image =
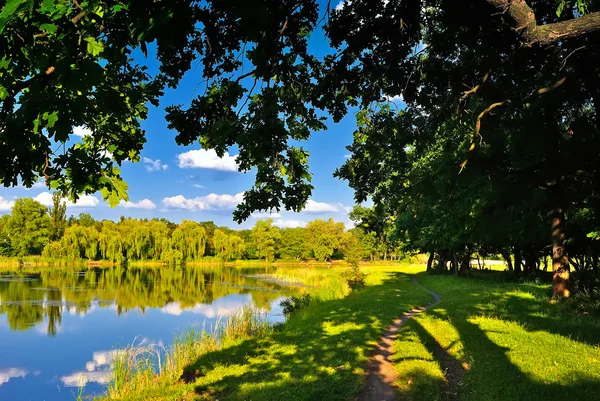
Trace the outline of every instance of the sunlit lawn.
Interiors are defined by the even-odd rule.
[[[454,399],[480,401],[517,400],[600,400],[600,350],[597,345],[600,341],[600,321],[589,316],[568,315],[560,310],[560,306],[548,304],[549,285],[507,283],[492,279],[488,273],[484,278],[466,279],[418,274],[420,284],[442,295],[442,301],[430,311],[409,322],[402,331],[395,348],[401,399],[414,400],[433,400]]]
[[[159,399],[164,400],[270,400],[347,400],[357,396],[364,382],[364,364],[376,341],[388,324],[401,313],[415,306],[428,302],[430,296],[413,285],[408,276],[397,273],[398,268],[375,267],[365,269],[369,274],[367,287],[342,299],[314,303],[306,310],[292,317],[284,327],[271,338],[260,340],[248,340],[217,352],[208,354],[186,369],[186,377],[192,378],[191,382],[163,388],[157,388],[126,398],[133,400]]]
[[[406,310],[431,302],[431,295],[412,283],[411,279],[416,277],[423,286],[440,294],[443,300],[428,311],[408,321],[396,341],[393,358],[398,372],[397,389],[400,400],[466,400],[473,401],[554,400],[600,400],[600,322],[597,318],[565,312],[565,307],[548,304],[550,285],[505,282],[499,272],[478,273],[471,279],[448,276],[431,276],[424,273],[423,268],[398,265],[394,267],[367,267],[368,286],[343,298],[317,302],[295,315],[272,336],[233,343],[225,349],[205,354],[188,367],[179,383],[127,396],[126,400],[250,400],[254,401],[297,400],[354,400],[364,386],[364,365],[376,341],[390,322]],[[335,288],[327,272],[305,272],[298,270],[299,275],[308,275],[311,280],[321,277],[329,288]]]

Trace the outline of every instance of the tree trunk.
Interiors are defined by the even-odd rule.
[[[445,272],[446,270],[446,254],[444,250],[438,252],[439,256],[439,262],[437,268],[440,272]]]
[[[513,266],[511,258],[510,253],[509,251],[504,251],[501,253],[507,263],[508,270],[511,272],[513,271]]]
[[[456,252],[454,251],[452,251],[451,257],[452,259],[451,264],[453,269],[454,274],[458,276],[459,274],[459,269],[457,261]]]
[[[520,247],[516,246],[514,248],[514,257],[515,259],[514,264],[515,274],[517,275],[521,275],[522,257]]]
[[[432,251],[429,256],[427,264],[427,270],[428,272],[432,270],[433,261],[434,259],[435,253]]]
[[[556,300],[560,298],[568,298],[570,294],[568,287],[569,281],[569,262],[565,244],[564,243],[566,235],[565,232],[565,224],[564,209],[561,207],[556,207],[552,212],[552,250],[553,284],[553,294],[552,299]]]
[[[460,265],[460,275],[467,274],[465,275],[470,276],[470,268],[471,254],[468,250],[463,257],[461,262]]]

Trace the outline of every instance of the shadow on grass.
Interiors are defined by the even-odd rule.
[[[409,274],[387,273],[387,277],[378,284],[352,294],[342,300],[317,302],[291,318],[281,331],[269,338],[248,340],[231,347],[204,355],[185,369],[183,378],[193,389],[195,400],[209,400],[295,401],[302,400],[354,400],[364,386],[364,369],[366,361],[379,337],[394,318],[416,306],[430,302],[430,295],[411,284]],[[551,344],[539,344],[550,352],[556,339],[551,335],[567,336],[584,344],[595,344],[599,338],[598,321],[591,321],[579,327],[577,319],[559,317],[551,306],[527,294],[523,284],[504,283],[484,278],[469,280],[447,277],[431,278],[417,274],[423,285],[443,295],[441,303],[425,315],[448,322],[458,331],[458,338],[444,346],[438,339],[438,333],[430,332],[418,319],[409,321],[406,326],[418,342],[424,345],[434,360],[416,357],[396,358],[396,362],[414,360],[405,377],[410,378],[399,390],[400,399],[433,401],[438,400],[498,401],[567,399],[600,400],[600,382],[597,376],[578,370],[558,370],[552,382],[546,382],[539,376],[523,372],[522,361],[510,354],[520,345],[505,346],[493,341],[490,336],[507,334],[504,328],[482,327],[472,319],[485,315],[520,324],[527,332],[544,332]],[[460,360],[449,351],[458,340],[462,345],[466,360]],[[438,376],[420,362],[440,363],[443,373]],[[533,285],[531,291],[544,292],[542,287]],[[599,369],[597,362],[588,362],[591,369]],[[552,366],[539,366],[540,370],[553,370]],[[575,359],[586,356],[575,353],[571,357]]]
[[[582,322],[579,318],[565,315],[562,311],[539,296],[535,297],[525,291],[531,290],[542,296],[545,291],[544,287],[477,280],[465,280],[458,278],[430,278],[421,274],[419,278],[422,284],[442,295],[442,300],[438,307],[428,311],[427,315],[450,323],[457,331],[466,359],[461,366],[468,368],[461,383],[460,399],[481,401],[518,400],[528,401],[562,399],[600,400],[600,377],[597,373],[599,366],[597,349],[589,346],[597,344],[600,337],[600,322],[592,319]],[[412,325],[420,340],[438,360],[445,373],[447,384],[457,379],[457,360],[446,352],[454,343],[442,347],[435,338],[437,333],[430,333],[416,320]],[[453,400],[452,394],[445,393],[441,398]],[[595,356],[587,355],[590,350],[595,352]]]
[[[291,318],[282,329],[271,338],[260,340],[247,340],[236,346],[204,355],[185,369],[184,380],[193,383],[199,399],[240,400],[350,400],[358,395],[364,383],[364,366],[376,342],[387,326],[402,313],[429,301],[430,295],[415,287],[407,275],[389,272],[379,285],[369,286],[340,300],[317,302]]]

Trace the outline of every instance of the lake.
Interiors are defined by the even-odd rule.
[[[247,304],[266,311],[269,319],[274,322],[284,321],[279,302],[295,290],[275,282],[261,280],[257,275],[273,272],[272,268],[251,269],[221,268],[209,269],[197,268],[91,269],[79,273],[50,268],[40,274],[30,275],[0,274],[0,401],[72,401],[76,399],[82,382],[86,382],[84,395],[102,394],[110,375],[112,358],[115,351],[135,342],[145,341],[164,346],[171,344],[175,336],[191,328],[210,328],[219,316],[225,316]]]

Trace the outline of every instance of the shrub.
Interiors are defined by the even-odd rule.
[[[366,274],[360,271],[358,264],[353,264],[351,268],[347,270],[342,273],[342,278],[346,281],[348,285],[352,290],[359,289],[365,286],[365,280]]]
[[[280,302],[280,306],[282,307],[284,315],[288,316],[293,313],[299,310],[303,309],[309,305],[311,301],[311,297],[309,293],[299,296],[291,296]]]

